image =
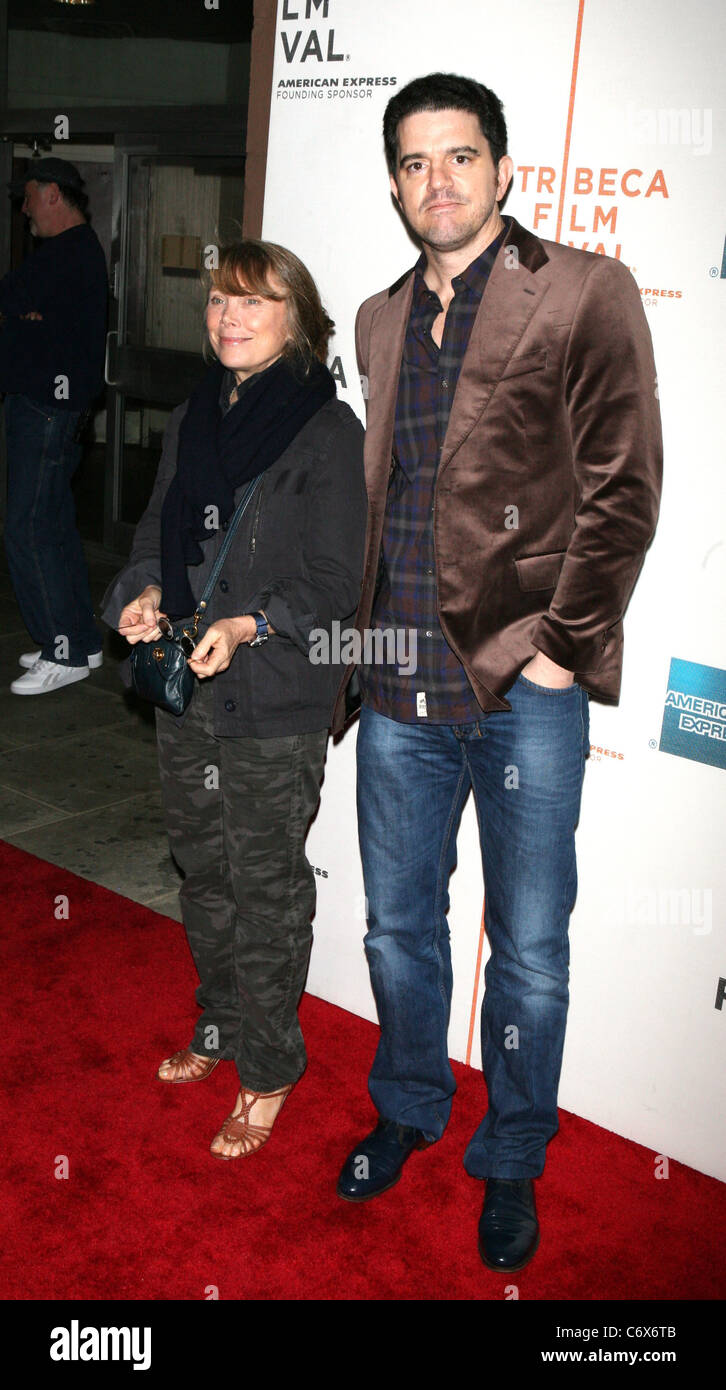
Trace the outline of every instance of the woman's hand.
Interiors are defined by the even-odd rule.
[[[188,659],[188,664],[198,677],[205,678],[227,669],[238,646],[253,641],[257,635],[257,625],[254,617],[250,613],[236,618],[222,619],[210,626],[195,648],[193,656]],[[268,624],[268,631],[271,635],[275,630]]]
[[[160,612],[161,590],[158,586],[151,585],[146,587],[139,596],[123,608],[119,621],[118,630],[132,645],[139,641],[150,642],[159,636],[158,620],[160,616],[165,616]]]
[[[249,614],[234,618],[222,619],[210,626],[194,649],[193,655],[188,659],[188,663],[193,672],[202,679],[227,669],[238,646],[251,641],[256,637],[257,631],[255,619]]]

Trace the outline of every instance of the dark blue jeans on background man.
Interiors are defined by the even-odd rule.
[[[77,527],[71,481],[81,459],[81,449],[74,439],[80,413],[45,406],[19,394],[9,394],[4,398],[8,485],[5,543],[11,581],[24,622],[43,659],[71,666],[86,666],[88,655],[101,651],[103,644],[102,634],[94,622],[86,561]]]
[[[544,688],[520,676],[507,694],[512,711],[495,711],[463,726],[397,723],[363,706],[358,736],[358,818],[368,917],[365,945],[382,1033],[369,1080],[370,1094],[381,1117],[421,1129],[429,1140],[440,1139],[449,1118],[455,1086],[447,1049],[452,977],[447,916],[449,876],[456,862],[456,835],[470,786],[473,790],[479,824],[485,887],[485,924],[491,955],[486,967],[481,1023],[483,1067],[489,1108],[467,1148],[463,1163],[472,1177],[537,1178],[543,1171],[547,1142],[557,1130],[557,1096],[568,1006],[569,922],[577,885],[574,835],[589,744],[588,696],[577,683],[563,689]]]

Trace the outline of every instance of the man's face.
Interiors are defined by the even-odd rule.
[[[53,193],[58,194],[57,185],[40,182],[34,179],[29,179],[25,186],[25,194],[22,206],[22,211],[29,219],[31,235],[42,237],[49,234],[54,202]]]
[[[405,117],[398,127],[398,165],[395,178],[391,176],[391,188],[408,223],[424,244],[441,251],[457,250],[472,242],[491,219],[494,232],[498,224],[498,201],[503,196],[512,174],[512,161],[507,157],[502,158],[496,169],[488,143],[474,114],[456,110],[418,113]]]

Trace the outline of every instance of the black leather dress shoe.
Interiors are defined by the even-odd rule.
[[[482,1213],[479,1224],[479,1251],[484,1264],[492,1269],[506,1272],[519,1270],[525,1266],[536,1252],[539,1242],[539,1227],[536,1214],[533,1179],[509,1180],[490,1178],[486,1180],[486,1191]]]
[[[373,1131],[362,1140],[350,1153],[341,1171],[337,1186],[338,1196],[349,1201],[366,1201],[391,1188],[399,1179],[404,1163],[414,1150],[428,1147],[428,1142],[421,1130],[381,1118]]]

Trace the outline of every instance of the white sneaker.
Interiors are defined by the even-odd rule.
[[[10,688],[13,693],[20,695],[33,695],[51,692],[62,687],[84,679],[90,675],[89,666],[71,667],[55,662],[38,659],[26,673],[12,682]]]
[[[41,653],[39,649],[37,651],[26,653],[20,656],[19,663],[23,668],[30,668],[41,658]],[[90,654],[87,658],[89,669],[97,669],[101,667],[103,663],[103,651]]]

